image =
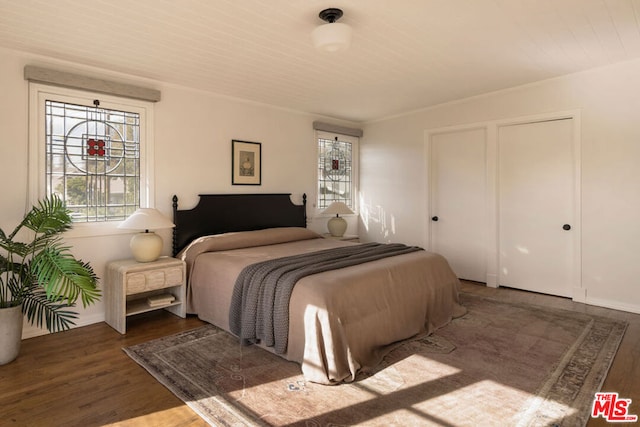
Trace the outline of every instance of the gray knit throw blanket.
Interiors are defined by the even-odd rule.
[[[384,258],[422,250],[422,248],[397,244],[365,243],[269,260],[249,265],[242,270],[236,281],[230,307],[229,320],[231,332],[239,337],[243,345],[258,343],[273,348],[278,355],[287,351],[289,322],[289,300],[296,282],[305,276],[359,264]]]

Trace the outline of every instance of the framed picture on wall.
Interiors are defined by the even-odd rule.
[[[261,185],[261,143],[236,140],[232,140],[232,185]]]

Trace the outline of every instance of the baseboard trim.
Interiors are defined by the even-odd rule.
[[[497,288],[499,287],[498,282],[498,276],[495,274],[487,274],[486,277],[487,280],[486,285],[489,287],[493,288]]]
[[[70,329],[73,329],[105,321],[105,317],[104,313],[100,314],[96,314],[91,316],[83,316],[79,319],[76,320],[76,324]],[[22,340],[27,339],[35,337],[49,334],[48,330],[44,329],[25,323],[23,329]]]
[[[605,308],[611,309],[633,313],[640,314],[640,306],[636,305],[622,303],[603,299],[595,298],[591,298],[587,296],[584,303]]]
[[[584,288],[578,287],[574,287],[573,290],[572,297],[573,301],[581,303],[586,303],[586,289]]]

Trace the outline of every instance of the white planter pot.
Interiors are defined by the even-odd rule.
[[[15,359],[19,354],[22,337],[23,319],[22,306],[4,308],[0,308],[0,366],[9,363]]]

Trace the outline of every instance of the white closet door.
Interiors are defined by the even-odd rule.
[[[447,258],[452,268],[459,278],[482,282],[486,282],[486,211],[485,207],[486,145],[486,133],[484,129],[472,129],[431,135],[431,210],[431,249]]]
[[[573,147],[573,119],[560,120],[521,124],[500,127],[498,132],[499,168],[498,174],[499,186],[499,285],[563,296],[571,296],[574,283],[574,240],[578,231],[574,229],[574,217],[575,165]]]

